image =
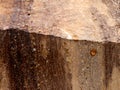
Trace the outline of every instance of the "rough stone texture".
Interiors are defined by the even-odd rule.
[[[61,52],[65,52],[62,45],[63,43],[60,38],[55,38],[51,36],[47,37],[49,36],[39,35],[34,33],[30,34],[23,31],[20,31],[13,29],[5,31],[0,31],[0,36],[4,35],[4,37],[0,38],[0,51],[1,49],[0,55],[2,59],[1,61],[0,59],[1,64],[0,68],[2,73],[0,73],[1,79],[6,79],[8,81],[4,82],[3,80],[0,81],[0,84],[1,90],[6,90],[5,87],[8,90],[72,90],[71,83],[71,77],[68,71],[69,69],[67,64],[65,60],[65,56],[67,55],[62,55],[63,53]],[[5,84],[2,87],[1,85]],[[7,74],[5,73],[3,72],[7,72]]]
[[[40,34],[32,33],[25,32],[24,30],[13,29],[10,29],[6,30],[1,30],[0,33],[0,89],[3,90],[120,90],[120,43],[116,43],[108,42],[103,43],[90,41],[72,40],[64,39],[52,36],[48,36]]]
[[[71,39],[88,40],[102,42],[100,41],[105,41],[120,42],[120,0],[8,0],[0,0],[0,28],[3,29],[16,28],[28,30],[28,32],[33,32],[51,35],[58,36],[64,38]]]
[[[106,87],[109,86],[109,89],[107,90],[119,90],[120,88],[120,78],[119,80],[120,76],[120,52],[119,47],[120,49],[120,42],[119,44],[115,43],[107,42],[104,44],[105,52],[104,50],[105,54],[105,81]]]
[[[120,0],[0,0],[0,62],[0,90],[120,90],[120,43]]]

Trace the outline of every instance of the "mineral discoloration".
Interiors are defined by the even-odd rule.
[[[20,31],[16,29],[8,29],[10,30],[0,32],[0,35],[4,35],[4,33],[6,33],[2,43],[2,40],[0,41],[2,46],[4,46],[0,48],[5,50],[1,51],[0,56],[4,58],[3,59],[4,63],[1,63],[4,65],[5,63],[7,67],[6,71],[10,73],[4,75],[6,75],[9,77],[9,81],[8,79],[7,82],[10,82],[8,90],[72,90],[70,73],[67,71],[65,70],[69,70],[68,66],[66,64],[65,57],[66,56],[62,56],[62,47],[61,39],[59,38],[55,38],[51,36],[37,35],[39,34],[32,33],[32,34],[22,31]],[[43,51],[45,48],[47,51]],[[3,81],[0,84],[1,86],[3,82]],[[3,86],[2,89],[3,90],[4,89],[5,90]],[[7,78],[6,76],[4,77]]]
[[[95,56],[97,53],[96,49],[91,49],[90,52],[91,56]]]
[[[51,36],[49,34],[48,36],[40,34],[32,33],[25,32],[24,30],[14,29],[10,29],[6,30],[1,30],[0,33],[0,62],[2,66],[0,66],[1,71],[4,70],[4,72],[0,72],[1,79],[0,86],[3,90],[12,90],[22,90],[56,90],[90,90],[88,89],[95,90],[114,90],[114,83],[119,84],[120,82],[116,73],[119,73],[120,67],[120,51],[119,53],[120,45],[119,43],[108,42],[102,43],[87,41],[73,40],[69,40]],[[118,79],[117,81],[116,83],[116,79]]]
[[[120,49],[120,4],[120,0],[8,0],[0,0],[0,62],[0,70],[4,70],[4,72],[0,72],[0,89],[7,90],[60,90],[105,90],[113,90],[115,85],[113,84],[120,84],[119,75],[120,69]],[[11,29],[15,27],[17,29]],[[73,40],[67,40],[71,38]],[[55,35],[51,37],[50,35]],[[120,88],[115,88],[116,90]]]
[[[105,52],[105,57],[104,55],[105,61],[105,83],[106,87],[109,87],[109,85],[112,81],[113,69],[116,68],[119,70],[120,70],[120,52],[119,47],[120,49],[120,42],[119,44],[115,43],[107,42],[104,44]]]

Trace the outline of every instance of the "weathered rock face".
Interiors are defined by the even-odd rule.
[[[66,89],[71,90],[71,85],[70,80],[71,82],[71,76],[68,76],[69,72],[65,72],[67,71],[64,69],[68,69],[66,64],[66,68],[64,67],[65,65],[65,57],[62,55],[64,51],[61,49],[64,48],[61,44],[63,43],[60,38],[56,38],[51,36],[46,36],[40,35],[33,33],[32,34],[21,31],[16,31],[18,30],[10,29],[12,30],[2,31],[1,30],[0,35],[4,35],[4,37],[1,37],[1,45],[0,43],[1,48],[0,48],[2,53],[0,53],[1,57],[3,59],[1,62],[3,67],[8,68],[4,71],[8,72],[8,76],[9,80],[8,79],[6,83],[8,84],[9,81],[9,88],[7,89],[14,90],[68,90]],[[4,75],[0,74],[3,76],[2,79],[6,78],[6,72],[5,75],[3,74]],[[5,87],[3,86],[0,88],[2,89]],[[1,81],[1,83],[0,84],[5,83]]]
[[[71,40],[64,39],[52,36],[48,36],[40,34],[32,33],[30,33],[16,29],[10,29],[3,31],[2,29],[0,32],[0,89],[3,90],[90,90],[119,90],[120,88],[120,79],[119,81],[120,75],[120,44],[108,42],[104,43],[93,42],[89,41]]]
[[[28,30],[28,32],[34,32],[44,34],[57,36],[69,39],[86,40],[98,41],[99,42],[105,41],[120,42],[119,38],[120,36],[120,4],[119,0],[8,0],[1,0],[0,3],[0,28],[2,29],[17,28],[21,29]]]
[[[0,0],[0,62],[0,90],[120,90],[120,28],[120,0]]]

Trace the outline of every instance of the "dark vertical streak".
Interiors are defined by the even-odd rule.
[[[119,43],[105,42],[104,46],[105,50],[104,53],[105,51],[105,58],[104,56],[105,60],[105,81],[106,89],[109,85],[109,84],[112,80],[112,74],[114,66],[116,66],[120,71],[120,44]]]
[[[34,57],[32,53],[31,40],[29,34],[24,32],[19,33],[19,31],[13,29],[9,29],[7,33],[9,33],[9,36],[6,37],[9,37],[8,43],[8,47],[6,48],[8,48],[7,53],[8,57],[7,60],[8,58],[9,70],[11,79],[10,83],[11,81],[11,90],[21,90],[22,87],[22,90],[26,90],[27,88],[30,89],[35,90],[33,89],[37,88],[37,86],[35,80],[36,77],[33,69],[34,69],[33,60],[34,62]],[[28,86],[24,86],[25,82],[26,81]],[[23,44],[24,46],[22,47],[21,45]],[[33,68],[32,70],[31,67],[33,67]]]
[[[23,81],[24,83],[23,76],[23,72],[21,70],[20,65],[21,67],[21,62],[22,62],[20,54],[17,43],[17,34],[16,30],[15,33],[12,29],[11,31],[7,32],[10,33],[9,40],[8,52],[6,53],[8,53],[9,63],[9,67],[11,74],[10,72],[11,80],[11,89],[16,90],[21,90],[18,88],[23,88]]]
[[[113,45],[111,44],[113,43],[107,42],[104,44],[105,50],[105,84],[107,88],[108,86],[108,84],[110,80],[112,75],[113,67],[114,63],[112,53],[113,55],[113,51],[115,46]]]

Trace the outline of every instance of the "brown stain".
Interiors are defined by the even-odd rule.
[[[90,55],[93,56],[95,56],[97,54],[97,50],[95,49],[91,49],[90,51]]]
[[[4,39],[6,41],[3,43],[3,47],[4,49],[2,53],[4,54],[4,59],[6,62],[8,67],[7,70],[9,71],[9,75],[10,81],[11,90],[72,90],[72,85],[68,82],[71,82],[71,78],[66,78],[71,76],[66,76],[66,72],[64,67],[65,65],[65,61],[61,53],[61,45],[62,41],[60,38],[56,38],[52,36],[39,35],[34,33],[31,34],[27,32],[21,31],[17,29],[10,29],[6,31],[0,31],[0,32],[7,33]],[[48,53],[46,58],[45,59],[42,55],[44,41],[42,40],[46,40],[46,48]]]
[[[64,49],[68,46],[67,45],[73,46],[70,44],[74,44],[77,45],[77,43],[84,45],[88,44],[89,47],[90,43],[94,44],[94,42],[88,41],[71,40],[63,39],[48,35],[49,36],[34,33],[30,33],[16,29],[9,29],[5,31],[1,30],[0,33],[0,56],[4,59],[3,61],[7,67],[7,69],[9,73],[10,85],[10,89],[13,90],[72,90],[72,74],[70,73],[70,69],[68,68],[68,64],[65,59],[65,58],[69,56],[69,52],[68,49]],[[109,83],[113,80],[111,79],[112,75],[113,69],[114,66],[118,68],[120,70],[120,43],[106,42],[104,44],[100,43],[104,46],[103,52],[104,56],[104,61],[105,73],[104,71],[105,76],[104,81],[104,85],[107,87],[105,88],[109,87]],[[83,54],[87,59],[91,59],[92,58],[87,58],[86,55],[90,55],[95,57],[99,55],[99,50],[93,47],[92,47],[89,52],[88,48],[90,48],[85,46],[88,51]],[[44,50],[48,51],[44,58]],[[89,60],[89,62],[94,62],[91,60]],[[68,71],[65,70],[66,66]],[[69,47],[73,49],[75,48],[71,47]],[[64,50],[66,52],[63,54]],[[87,87],[90,88],[91,86]]]
[[[120,43],[118,44],[119,43],[105,42],[104,46],[105,50],[104,52],[105,54],[104,59],[105,57],[105,77],[104,81],[107,89],[108,86],[109,88],[109,83],[112,82],[112,76],[113,68],[114,66],[118,68],[120,71],[120,49],[119,51],[120,47]]]
[[[19,90],[23,89],[24,90],[37,89],[37,85],[35,81],[36,81],[36,76],[34,72],[34,66],[35,68],[33,61],[34,61],[34,57],[32,51],[30,35],[27,33],[21,32],[21,33],[16,30],[15,30],[12,29],[7,31],[7,35],[6,39],[7,39],[5,44],[7,44],[6,51],[5,51],[7,55],[6,58],[7,61],[8,59],[8,65],[9,67],[8,68],[10,73],[9,77],[10,75],[11,89],[14,90]],[[28,84],[26,88],[25,82],[29,83]],[[24,46],[21,45],[24,44]],[[33,67],[33,69],[30,68]]]

